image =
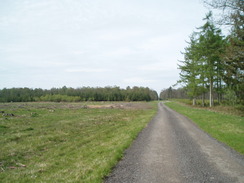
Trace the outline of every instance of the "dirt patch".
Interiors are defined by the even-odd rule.
[[[87,108],[96,109],[100,108],[103,109],[114,109],[112,108],[117,109],[150,109],[151,107],[149,103],[141,102],[134,102],[136,103],[130,102],[125,102],[123,103],[119,103],[103,104],[91,105],[87,105]]]
[[[70,103],[62,102],[58,103],[52,102],[31,102],[27,103],[0,103],[0,110],[6,110],[15,111],[20,109],[24,110],[28,110],[30,111],[33,109],[48,109],[49,111],[50,112],[54,112],[56,108],[57,109],[107,109],[143,109],[150,109],[153,107],[147,102],[84,102]]]

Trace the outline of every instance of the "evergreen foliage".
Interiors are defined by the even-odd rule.
[[[188,42],[189,46],[185,48],[184,57],[185,55],[185,60],[181,62],[183,64],[178,66],[181,70],[180,77],[180,83],[185,83],[188,91],[188,95],[193,99],[193,106],[195,103],[196,97],[200,95],[204,96],[204,95],[208,89],[209,91],[210,106],[214,105],[213,104],[213,100],[214,88],[219,94],[219,98],[221,98],[222,92],[222,81],[221,74],[223,70],[221,61],[220,57],[223,52],[225,41],[221,34],[221,30],[216,27],[213,22],[212,17],[211,11],[205,18],[206,23],[202,27],[198,28],[199,32],[194,32],[190,37],[190,42]],[[204,97],[203,99],[203,106],[204,104]]]
[[[76,89],[72,88],[68,88],[65,86],[61,88],[52,88],[48,90],[37,88],[39,89],[21,88],[11,88],[9,89],[5,88],[0,91],[0,102],[25,102],[40,101],[63,102],[69,102],[92,101],[148,101],[157,100],[158,98],[157,92],[148,88],[140,87],[132,87],[134,88],[127,87],[126,89],[122,89],[118,87],[103,87],[105,88],[99,87],[95,88],[89,87],[76,88]]]
[[[163,89],[160,93],[160,98],[161,100],[174,99],[187,99],[188,97],[187,92],[187,88],[182,88],[174,89],[171,87],[167,88],[169,89]]]
[[[195,103],[195,99],[202,95],[202,105],[204,105],[205,93],[209,94],[210,107],[214,105],[214,99],[217,99],[220,104],[224,94],[229,103],[244,103],[244,31],[243,27],[244,23],[244,0],[235,0],[231,1],[225,0],[213,0],[211,1],[205,1],[205,3],[214,8],[223,10],[223,17],[216,23],[224,25],[230,25],[231,27],[230,35],[224,38],[212,17],[212,13],[207,14],[204,20],[206,21],[202,27],[198,28],[198,32],[193,32],[188,43],[188,45],[183,53],[184,55],[184,60],[179,65],[179,69],[181,70],[179,83],[184,83],[188,95],[193,101],[193,106]],[[229,101],[234,99],[236,101]]]

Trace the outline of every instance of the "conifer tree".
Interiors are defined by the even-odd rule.
[[[185,48],[184,56],[186,60],[181,63],[184,65],[179,65],[179,69],[181,69],[180,78],[182,79],[179,81],[185,83],[188,90],[189,96],[193,97],[193,105],[195,104],[194,100],[197,96],[202,95],[203,101],[204,106],[204,93],[206,92],[206,88],[210,89],[209,90],[210,108],[214,103],[214,99],[213,95],[214,91],[214,83],[217,87],[216,91],[221,92],[222,78],[220,73],[222,72],[222,61],[220,56],[223,52],[224,48],[224,40],[220,29],[216,28],[212,20],[212,14],[211,12],[205,17],[206,23],[202,27],[198,28],[199,32],[195,32],[191,35],[190,39],[189,46]]]
[[[193,105],[197,104],[196,103],[196,97],[200,95],[201,94],[201,90],[202,88],[200,87],[202,82],[203,82],[200,71],[201,71],[199,63],[198,44],[198,39],[197,41],[196,37],[194,32],[190,37],[190,42],[188,42],[189,46],[185,48],[184,56],[185,60],[180,62],[183,64],[181,65],[179,65],[179,69],[181,69],[180,78],[180,83],[185,83],[186,85],[188,96],[190,96],[193,100]]]
[[[206,14],[208,15],[203,19],[207,21],[206,22],[203,26],[199,28],[200,32],[199,33],[199,51],[198,49],[201,58],[201,62],[203,62],[206,67],[205,71],[209,87],[209,93],[210,107],[214,105],[214,96],[213,98],[214,90],[214,83],[219,82],[217,81],[221,80],[219,72],[221,67],[221,57],[220,57],[223,52],[224,40],[222,35],[221,34],[221,30],[217,28],[216,27],[213,22],[212,15],[211,11],[210,13]]]
[[[231,90],[229,93],[233,93],[233,90],[240,103],[244,103],[244,0],[206,0],[204,3],[214,9],[222,10],[222,16],[218,19],[217,23],[223,26],[230,27],[230,34],[227,38],[227,44],[224,55],[222,53],[223,67],[224,72],[222,76],[224,80],[227,85],[228,89],[227,91]]]

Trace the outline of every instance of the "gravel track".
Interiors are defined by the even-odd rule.
[[[244,160],[243,156],[237,153],[221,143],[212,138],[207,134],[202,131],[188,119],[172,110],[167,107],[161,102],[158,107],[158,113],[148,125],[139,135],[132,145],[125,152],[125,156],[117,165],[113,170],[109,177],[104,180],[105,183],[188,183],[205,183],[209,182],[218,183],[244,183]]]

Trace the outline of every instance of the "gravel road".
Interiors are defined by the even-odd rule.
[[[161,102],[158,107],[158,113],[148,125],[139,135],[130,148],[126,150],[124,158],[119,162],[110,175],[103,181],[106,183],[189,183],[205,183],[209,182],[220,183],[244,183],[244,157],[212,138],[201,130],[188,119],[172,110],[167,107]]]

